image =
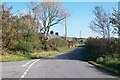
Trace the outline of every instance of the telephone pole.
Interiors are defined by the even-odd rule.
[[[80,39],[81,37],[81,30],[80,32]]]
[[[67,42],[67,27],[66,16],[65,17],[65,39]]]
[[[118,3],[118,17],[117,15],[118,24],[120,24],[119,19],[120,21],[120,15],[119,17],[120,13],[120,0]],[[120,29],[119,27],[118,33],[118,37],[120,40]]]

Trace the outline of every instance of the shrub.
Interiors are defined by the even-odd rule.
[[[110,68],[115,70],[120,71],[120,40],[118,39],[110,38],[112,39],[106,39],[98,38],[100,39],[96,38],[88,38],[85,43],[86,45],[86,49],[84,50],[88,52],[86,53],[85,53],[89,59],[86,60],[93,60],[100,64],[102,64]]]
[[[67,47],[68,45],[68,43],[64,40],[57,38],[53,38],[55,39],[51,39],[47,41],[42,41],[42,49],[45,50],[57,50],[61,47]]]
[[[39,50],[41,45],[41,41],[39,39],[39,35],[36,33],[28,33],[30,34],[25,34],[22,36],[16,36],[16,40],[15,38],[14,43],[15,46],[13,50],[13,51],[16,50],[14,51],[19,51],[24,54],[28,54],[32,52],[34,52],[34,50]]]
[[[119,61],[118,58],[113,57],[109,56],[108,56],[104,58],[104,64],[110,65],[108,64],[114,64]]]
[[[108,47],[108,43],[107,40],[103,39],[92,38],[88,38],[85,43],[87,47],[86,47],[89,53],[87,54],[93,57],[90,58],[94,60],[95,60],[99,57],[101,57],[107,54]]]
[[[68,44],[65,40],[57,38],[53,39],[51,39],[47,42],[51,45],[49,46],[61,47],[66,47]]]
[[[99,57],[96,61],[98,63],[103,63],[104,59],[103,57]]]
[[[39,40],[39,36],[38,33],[33,33],[31,36],[30,40],[28,41],[31,42],[32,46],[33,44],[34,49],[39,50],[41,49],[42,43],[40,39]]]
[[[72,41],[68,41],[68,45],[70,48],[73,47],[77,46],[79,43],[77,41],[73,40]]]
[[[32,43],[28,42],[23,41],[25,42],[20,42],[17,44],[16,45],[16,50],[19,51],[32,52],[34,49]]]
[[[116,53],[120,55],[120,40],[115,40],[117,41],[114,41],[112,46],[112,50],[116,52],[113,53]]]
[[[96,59],[99,57],[109,56],[113,56],[115,54],[120,54],[120,40],[116,39],[117,40],[113,39],[106,39],[98,38],[100,39],[96,38],[88,38],[85,43],[87,47],[86,47],[88,51],[89,49],[88,53],[89,51],[88,55],[93,55],[95,60]]]
[[[51,50],[51,48],[47,41],[42,41],[42,44],[41,49],[43,50],[47,50],[45,51]]]
[[[95,61],[98,63],[106,66],[115,70],[119,71],[120,73],[120,62],[119,61],[120,59],[115,57],[109,56],[105,56],[107,57],[102,58],[104,57],[100,57]]]

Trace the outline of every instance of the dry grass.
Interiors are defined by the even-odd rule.
[[[1,55],[0,58],[0,62],[5,62],[18,61],[26,60],[31,59],[29,57],[21,55],[8,54],[3,54],[5,55]]]
[[[61,48],[57,51],[44,51],[32,53],[29,54],[31,55],[25,55],[19,52],[15,52],[10,54],[11,53],[4,52],[4,54],[0,56],[0,62],[5,62],[18,61],[26,60],[33,59],[44,58],[48,58],[46,57],[52,56],[56,54],[59,54],[65,52],[69,50],[69,48],[68,48],[64,47],[66,48]]]

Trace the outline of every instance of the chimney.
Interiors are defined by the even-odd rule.
[[[54,31],[50,31],[50,34],[54,35]]]
[[[57,32],[54,34],[57,36],[59,36],[59,33]]]

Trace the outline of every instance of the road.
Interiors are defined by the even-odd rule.
[[[77,47],[68,52],[58,55],[53,56],[49,58],[43,59],[37,59],[24,61],[12,62],[3,62],[2,65],[2,77],[5,78],[115,78],[115,77],[109,74],[104,72],[97,69],[93,66],[92,65],[87,63],[87,62],[81,60],[83,59],[81,55],[83,47]]]

